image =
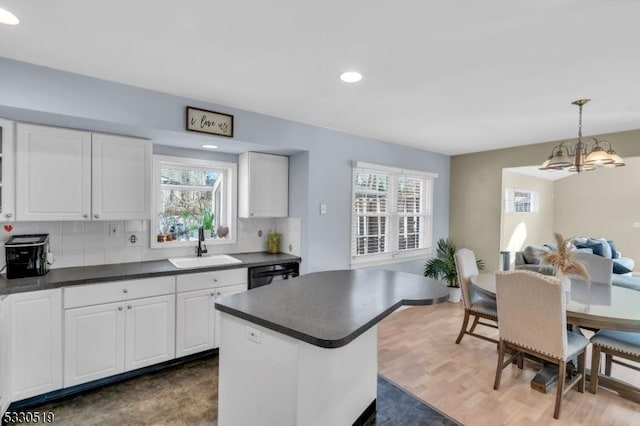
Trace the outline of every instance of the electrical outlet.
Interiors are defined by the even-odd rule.
[[[261,332],[254,328],[246,326],[246,333],[245,335],[247,339],[256,343],[260,344],[261,342]]]
[[[327,211],[327,207],[325,203],[321,203],[320,206],[320,214],[322,215],[326,215]]]

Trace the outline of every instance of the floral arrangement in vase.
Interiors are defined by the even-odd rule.
[[[543,263],[548,264],[554,267],[556,272],[556,276],[562,280],[565,277],[570,274],[578,275],[589,281],[590,278],[589,273],[583,262],[574,258],[571,239],[566,239],[559,233],[554,233],[557,246],[557,251],[541,251],[539,255]]]

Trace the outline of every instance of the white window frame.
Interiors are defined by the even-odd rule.
[[[504,208],[504,212],[510,214],[514,213],[521,214],[534,214],[539,212],[539,195],[538,191],[525,189],[511,188],[505,188],[504,201],[505,203]],[[529,209],[528,211],[517,211],[516,206],[516,193],[528,193],[530,198]]]
[[[229,237],[221,239],[206,237],[206,244],[210,246],[237,244],[237,164],[235,163],[171,156],[153,155],[152,180],[152,212],[150,238],[150,248],[164,248],[189,247],[194,246],[194,241],[182,241],[178,240],[172,241],[158,242],[156,237],[159,226],[160,200],[159,194],[161,190],[160,173],[161,167],[166,165],[187,168],[217,170],[224,174],[222,183],[218,182],[214,185],[212,197],[216,198],[216,193],[223,184],[224,194],[222,202],[222,207],[228,222]]]
[[[431,251],[433,243],[433,209],[434,181],[438,174],[422,171],[405,169],[357,161],[353,161],[352,165],[351,182],[352,190],[351,201],[351,213],[352,217],[351,232],[351,269],[402,262],[418,258],[426,258]],[[376,174],[390,176],[389,188],[391,188],[387,204],[388,209],[386,213],[388,234],[386,239],[385,252],[372,254],[356,255],[357,215],[355,209],[355,194],[354,175],[358,171],[366,171]],[[424,217],[424,226],[420,237],[420,247],[416,249],[399,250],[398,246],[399,232],[399,218],[406,215],[397,211],[397,198],[398,180],[403,177],[417,178],[423,180],[422,209],[425,213],[417,215]]]

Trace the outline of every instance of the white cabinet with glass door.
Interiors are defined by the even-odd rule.
[[[16,126],[16,219],[22,221],[49,220],[110,220],[149,219],[149,178],[151,162],[151,142],[147,140],[68,129],[19,123]]]
[[[239,216],[245,218],[272,217],[288,217],[288,176],[289,160],[287,156],[274,155],[252,152],[248,152],[239,155],[239,177],[240,181],[239,194]]]
[[[0,221],[5,222],[12,222],[15,218],[15,204],[14,200],[15,192],[15,172],[14,165],[15,159],[14,155],[15,139],[15,122],[0,118],[0,212]]]

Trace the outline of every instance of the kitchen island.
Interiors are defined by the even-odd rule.
[[[215,307],[222,312],[219,378],[219,425],[224,426],[247,425],[349,425],[366,421],[375,411],[377,374],[377,323],[402,305],[425,305],[443,302],[448,299],[448,290],[442,283],[413,274],[379,270],[345,270],[313,273],[217,300]]]

